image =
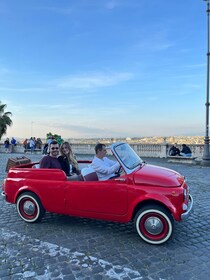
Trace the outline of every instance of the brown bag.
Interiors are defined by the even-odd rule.
[[[23,157],[10,158],[8,159],[5,171],[8,172],[11,167],[15,167],[20,165],[25,164],[31,163],[31,160],[28,158],[23,156]]]

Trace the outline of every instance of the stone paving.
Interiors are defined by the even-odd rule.
[[[132,223],[123,224],[92,220],[47,213],[41,223],[35,224],[29,224],[22,221],[18,216],[15,206],[5,202],[1,196],[0,201],[0,280],[19,279],[32,279],[43,280],[47,279],[86,280],[106,280],[110,279],[137,280],[187,280],[210,279],[210,172],[210,168],[193,165],[168,163],[165,159],[150,159],[146,162],[177,170],[185,176],[194,199],[194,212],[186,221],[175,224],[174,235],[170,241],[162,245],[156,246],[147,244],[139,238]],[[5,168],[8,157],[21,156],[19,155],[0,154],[0,183],[6,177]],[[39,160],[42,155],[26,155],[34,161]]]

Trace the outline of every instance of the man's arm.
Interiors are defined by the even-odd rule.
[[[113,162],[112,166],[109,166],[105,164],[102,160],[94,160],[90,166],[97,172],[100,173],[105,174],[107,175],[112,174],[118,170],[120,166],[121,165],[117,162],[116,162],[109,160],[109,161]]]

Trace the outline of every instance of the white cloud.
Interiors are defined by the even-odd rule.
[[[109,1],[107,2],[105,7],[108,9],[111,9],[109,10],[116,8],[119,4],[118,5],[117,1],[113,0],[111,1]]]
[[[8,69],[4,67],[0,67],[0,75],[7,74],[9,73],[9,70]]]
[[[134,45],[134,49],[141,50],[146,50],[147,52],[154,51],[162,51],[167,50],[173,47],[173,43],[172,45],[171,43],[162,41],[161,43],[159,40],[159,42],[154,39],[155,40],[148,40],[147,42],[146,38],[144,41],[137,43]]]
[[[136,50],[142,51],[146,51],[147,53],[151,52],[155,52],[164,51],[169,49],[175,46],[174,42],[171,42],[170,37],[170,32],[169,27],[165,28],[162,24],[158,24],[160,25],[157,25],[141,29],[140,38],[134,46],[133,48]]]
[[[25,93],[34,92],[42,92],[47,90],[47,88],[43,87],[42,87],[38,88],[40,87],[25,88],[21,88],[15,87],[17,88],[13,87],[15,88],[7,87],[0,87],[0,91],[17,92]]]
[[[64,15],[68,15],[72,14],[73,10],[72,8],[68,7],[64,8],[58,7],[43,7],[39,9],[55,13]]]
[[[67,88],[72,89],[70,88],[85,89],[91,89],[103,87],[107,87],[115,85],[125,81],[131,80],[133,76],[131,73],[124,72],[126,73],[120,73],[100,74],[90,74],[74,75],[64,78],[61,79],[57,81],[57,87],[62,88]]]
[[[188,65],[184,65],[184,67],[189,68],[196,68],[194,69],[206,67],[206,63],[201,63],[199,64],[194,64]]]

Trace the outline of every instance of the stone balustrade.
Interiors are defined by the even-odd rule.
[[[168,154],[168,152],[171,146],[166,143],[158,144],[139,144],[131,143],[130,145],[136,152],[141,158],[147,157],[162,158],[166,158]],[[82,154],[87,155],[94,155],[95,153],[95,149],[94,151],[95,144],[92,144],[74,143],[72,144],[71,145],[73,150],[75,154],[82,155]],[[204,147],[204,145],[198,144],[191,144],[189,146],[192,151],[192,156],[198,159],[202,159]],[[20,144],[19,144],[14,147],[14,153],[24,153],[24,147]],[[5,151],[4,144],[0,144],[0,153],[5,153]],[[181,145],[177,145],[181,150]]]

